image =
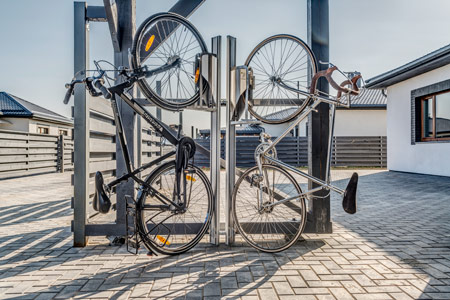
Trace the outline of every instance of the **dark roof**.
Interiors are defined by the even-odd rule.
[[[450,44],[443,47],[406,64],[397,68],[374,77],[366,81],[366,87],[371,88],[384,88],[432,70],[446,65],[450,63]]]
[[[382,89],[369,89],[364,87],[360,89],[360,93],[357,97],[351,96],[351,104],[350,108],[386,108],[387,102],[387,98]],[[342,101],[346,102],[346,95],[342,96]]]
[[[0,116],[26,116],[31,117],[32,115],[31,111],[30,111],[8,94],[4,92],[0,92]]]
[[[19,117],[28,117],[44,119],[49,121],[65,123],[71,124],[74,122],[66,117],[61,115],[42,107],[23,99],[8,93],[4,92],[0,92],[0,116]]]
[[[359,109],[359,108],[364,109],[386,109],[387,103],[387,96],[383,93],[382,89],[368,89],[364,87],[360,89],[360,93],[357,97],[351,96],[351,104],[350,108]],[[267,115],[266,118],[270,117],[272,119],[278,119],[286,117],[286,116],[294,113],[298,109],[295,107],[285,109]],[[345,101],[346,95],[344,95],[342,101],[346,102]]]

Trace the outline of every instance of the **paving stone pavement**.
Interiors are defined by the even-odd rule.
[[[450,299],[450,178],[392,172],[365,172],[359,169],[360,177],[358,212],[354,215],[345,214],[337,197],[332,198],[333,234],[304,234],[305,239],[286,251],[272,255],[258,252],[240,243],[234,247],[213,247],[204,242],[186,254],[173,257],[147,257],[144,252],[136,256],[127,253],[124,247],[110,246],[105,238],[90,239],[89,247],[73,249],[70,228],[71,213],[70,200],[72,192],[69,174],[51,174],[0,181],[0,299],[142,299],[146,298],[165,299],[394,299]],[[335,171],[334,178],[341,179],[349,176],[350,171]],[[345,186],[346,180],[337,180],[338,185]]]

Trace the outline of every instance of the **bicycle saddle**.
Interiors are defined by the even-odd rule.
[[[95,192],[93,200],[93,209],[103,214],[105,214],[109,212],[111,206],[111,202],[109,198],[104,189],[104,182],[103,177],[101,172],[97,171],[95,175]]]
[[[342,203],[344,211],[350,214],[352,214],[356,213],[356,196],[358,180],[358,175],[355,171],[352,176],[345,190],[345,191]]]

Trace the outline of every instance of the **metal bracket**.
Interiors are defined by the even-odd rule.
[[[199,86],[200,91],[206,91],[200,94],[199,105],[204,105],[213,110],[216,106],[217,101],[215,93],[217,89],[217,58],[215,54],[209,53],[205,53],[200,56],[199,61],[199,70],[200,75]],[[207,88],[205,89],[204,84],[207,84]]]
[[[126,203],[126,213],[125,217],[126,221],[125,226],[126,224],[126,237],[125,235],[126,243],[126,248],[129,253],[137,255],[140,245],[140,237],[137,229],[136,216],[136,202],[133,197],[129,195],[125,195]],[[134,251],[130,250],[134,248]]]

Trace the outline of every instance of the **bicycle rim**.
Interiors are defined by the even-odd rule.
[[[311,79],[317,70],[316,60],[312,52],[306,44],[300,39],[291,35],[281,34],[270,37],[258,44],[250,54],[245,63],[246,66],[253,69],[253,73],[255,77],[255,84],[249,104],[249,112],[257,119],[265,123],[274,124],[279,124],[287,122],[296,117],[306,106],[311,98],[288,90],[279,86],[276,81],[280,79],[285,84],[291,87],[308,93]]]
[[[152,209],[148,209],[148,205],[160,205],[163,203],[155,197],[150,196],[146,188],[138,198],[136,217],[140,235],[147,249],[156,251],[166,255],[174,255],[183,253],[189,250],[193,247],[201,240],[208,228],[212,215],[213,210],[211,186],[205,174],[200,169],[190,164],[187,169],[195,171],[185,175],[187,183],[186,190],[187,199],[188,204],[186,212],[182,213],[176,213],[170,210]],[[168,198],[173,200],[173,194],[175,179],[175,162],[171,161],[159,167],[152,173],[146,181],[146,183]]]
[[[146,98],[163,108],[171,110],[179,110],[196,102],[199,98],[198,77],[196,77],[196,56],[202,53],[207,53],[207,48],[205,42],[194,26],[181,16],[170,13],[162,13],[150,17],[140,26],[133,41],[133,47],[131,51],[133,68],[146,67],[150,70],[160,67],[176,57],[180,57],[180,64],[156,75],[138,80],[138,86]]]
[[[263,194],[263,203],[267,208],[261,209],[258,205],[260,189],[258,184],[251,184],[252,176],[259,173],[258,167],[256,166],[246,171],[239,179],[233,192],[233,206],[234,220],[237,228],[242,237],[253,247],[261,251],[274,253],[285,250],[294,244],[302,233],[306,223],[306,206],[304,196],[298,200],[293,200],[271,207],[267,207],[267,204],[276,202],[280,200],[300,194],[301,190],[299,186],[292,176],[282,168],[272,165],[263,165],[264,181],[267,180],[269,188]]]

